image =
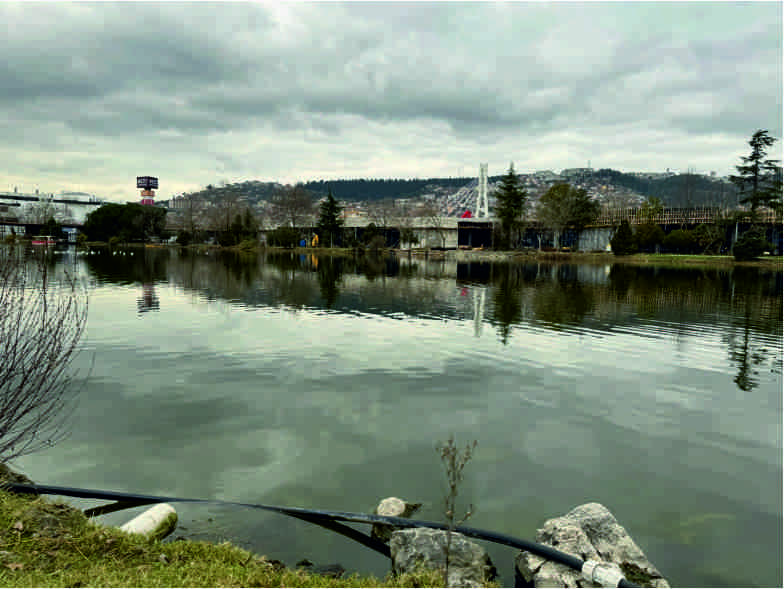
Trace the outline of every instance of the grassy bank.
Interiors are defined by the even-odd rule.
[[[222,587],[438,587],[443,583],[441,573],[429,571],[414,575],[388,576],[382,580],[354,575],[338,579],[292,569],[227,543],[219,544],[181,540],[169,542],[149,541],[141,536],[124,533],[115,528],[101,526],[87,519],[80,511],[62,503],[55,503],[46,499],[15,495],[0,490],[0,587],[192,587],[199,586]]]
[[[745,266],[781,269],[784,259],[780,256],[766,256],[756,260],[739,262],[731,256],[662,254],[639,254],[620,256],[605,252],[596,253],[582,252],[542,252],[535,250],[522,251],[460,250],[452,250],[448,252],[448,257],[462,261],[538,261],[587,264],[621,264],[650,266],[654,265],[670,267],[694,267],[699,266],[724,267]]]
[[[459,261],[540,261],[562,263],[593,264],[617,264],[676,267],[694,267],[698,266],[721,267],[747,266],[774,269],[784,269],[784,262],[783,256],[765,256],[753,261],[737,261],[729,255],[636,254],[625,256],[617,256],[608,252],[547,252],[535,250],[518,251],[472,250],[436,250],[414,249],[409,254],[414,257],[433,259],[453,259]],[[214,244],[194,244],[186,246],[180,246],[176,244],[159,244],[154,247],[180,248],[201,253],[221,250],[245,253],[264,252],[285,252],[323,256],[353,257],[362,251],[349,248],[322,248],[302,247],[288,248],[258,245],[251,247],[241,245],[231,246],[222,246]],[[390,249],[379,250],[380,255],[392,254],[407,257],[410,250]],[[130,243],[117,246],[124,248],[144,248],[146,244]],[[107,247],[107,242],[87,242],[84,246]]]

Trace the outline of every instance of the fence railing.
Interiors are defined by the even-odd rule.
[[[650,222],[660,225],[695,224],[714,224],[718,219],[727,218],[739,211],[735,209],[724,209],[716,207],[676,208],[666,208],[655,214],[643,214],[640,207],[632,208],[603,209],[597,219],[589,225],[596,227],[617,225],[625,219],[632,225]],[[759,209],[757,213],[757,223],[782,223],[782,217],[780,213],[770,209]],[[745,215],[737,220],[744,223],[751,222],[751,211],[743,211]]]

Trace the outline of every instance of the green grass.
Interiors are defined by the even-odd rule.
[[[485,250],[483,251],[465,251],[462,255],[474,257],[478,260],[485,258],[495,259],[499,256],[504,256],[511,261],[537,260],[551,262],[603,264],[656,265],[674,267],[710,266],[717,267],[748,266],[767,268],[781,269],[784,262],[783,256],[764,256],[756,260],[740,262],[735,260],[733,256],[705,255],[653,254],[640,253],[626,256],[617,256],[608,252],[591,253],[587,252],[540,252],[536,250],[518,251],[501,251]]]
[[[443,579],[439,571],[422,571],[414,575],[388,576],[383,580],[355,575],[337,579],[286,568],[277,563],[227,543],[218,544],[183,540],[164,543],[99,525],[85,517],[82,512],[64,503],[54,503],[42,498],[33,498],[0,491],[0,587],[15,587],[293,587],[440,587]]]

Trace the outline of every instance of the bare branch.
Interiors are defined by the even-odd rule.
[[[73,378],[66,371],[75,353],[86,323],[87,311],[87,297],[77,285],[76,280],[66,269],[62,276],[51,277],[45,254],[35,253],[41,258],[25,260],[21,249],[11,247],[0,250],[0,371],[0,463],[49,447],[64,436],[63,425],[68,416],[69,395]]]

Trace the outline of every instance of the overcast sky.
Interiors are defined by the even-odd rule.
[[[490,176],[503,173],[513,159],[518,172],[586,166],[645,171],[694,168],[723,175],[734,171],[752,133],[761,127],[782,138],[782,3],[315,3],[55,3],[1,2],[0,20],[5,26],[0,41],[0,190],[85,191],[116,201],[139,199],[134,176],[153,175],[160,177],[159,199],[214,183],[253,180],[289,182],[323,178],[476,176],[480,162],[488,162]],[[780,141],[769,156],[781,158]]]

